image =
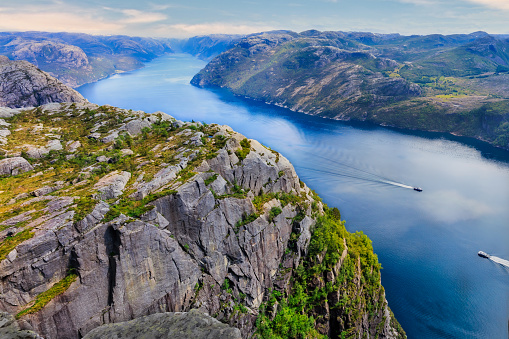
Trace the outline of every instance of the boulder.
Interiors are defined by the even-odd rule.
[[[15,157],[11,158],[0,160],[0,175],[9,175],[7,176],[15,175],[32,170],[34,169],[27,160],[21,157]]]
[[[70,141],[66,143],[66,148],[68,152],[72,153],[76,152],[79,147],[81,147],[81,145],[80,141]]]
[[[146,127],[150,128],[152,124],[148,119],[136,119],[128,122],[125,127],[128,133],[133,136],[140,134],[143,128]]]
[[[93,187],[99,191],[95,196],[96,199],[101,200],[105,200],[109,199],[116,198],[122,194],[125,187],[131,176],[131,173],[123,171],[121,172],[115,171],[108,174],[99,180]]]

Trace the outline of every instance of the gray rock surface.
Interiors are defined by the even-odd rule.
[[[24,330],[20,330],[19,326],[14,317],[9,314],[4,312],[0,312],[0,338],[3,339],[45,339],[32,331]]]
[[[242,339],[241,334],[239,330],[222,323],[206,314],[194,309],[188,312],[159,313],[135,319],[127,322],[114,324],[104,325],[93,330],[84,337],[84,339],[102,339],[106,338],[111,339],[181,339]]]
[[[63,148],[59,140],[51,140],[47,142],[46,146],[39,146],[39,147],[31,145],[26,145],[26,152],[30,158],[37,159],[43,158],[45,156],[52,150],[56,151],[64,149]]]
[[[151,127],[152,124],[153,123],[146,119],[138,119],[130,121],[125,126],[128,133],[134,136],[140,134],[143,128],[146,127]]]
[[[0,175],[15,175],[32,170],[34,169],[27,160],[21,157],[14,157],[12,158],[8,158],[0,160]]]
[[[52,102],[74,102],[85,101],[81,94],[70,88],[48,74],[40,70],[35,66],[25,61],[9,61],[5,56],[0,56],[0,106],[5,106],[13,108],[20,107],[37,106]]]
[[[81,148],[81,143],[78,141],[70,141],[66,144],[66,148],[68,152],[73,153],[77,151],[80,146]]]
[[[131,176],[131,173],[123,171],[121,172],[115,171],[108,174],[99,180],[93,187],[98,190],[96,197],[98,199],[105,200],[115,198],[121,195],[125,187]]]

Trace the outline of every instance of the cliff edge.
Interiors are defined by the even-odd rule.
[[[36,108],[2,110],[0,123],[6,130],[0,163],[5,169],[0,186],[0,310],[15,315],[21,329],[34,331],[47,338],[82,338],[100,325],[123,322],[157,313],[184,312],[197,309],[240,330],[242,337],[362,337],[397,338],[406,336],[389,309],[380,280],[380,266],[366,235],[347,233],[338,210],[324,205],[316,194],[300,181],[291,163],[281,154],[224,126],[179,121],[161,111],[152,114],[81,102],[43,105]]]

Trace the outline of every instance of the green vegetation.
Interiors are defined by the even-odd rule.
[[[86,196],[75,201],[76,205],[74,217],[74,221],[79,221],[83,220],[86,216],[86,215],[90,214],[96,205],[97,201],[90,197]]]
[[[241,161],[245,159],[248,154],[249,154],[251,150],[251,146],[250,141],[246,138],[244,138],[240,143],[242,149],[235,152],[237,156]]]
[[[78,275],[71,271],[66,277],[55,284],[49,289],[47,291],[43,292],[36,297],[33,303],[30,303],[31,306],[28,307],[16,314],[16,318],[18,319],[25,315],[35,313],[42,309],[45,306],[53,299],[57,296],[65,292],[69,287],[78,277]]]
[[[263,338],[302,338],[319,337],[315,329],[315,321],[322,316],[318,310],[325,303],[329,303],[331,316],[340,315],[344,322],[340,333],[333,333],[333,337],[352,338],[357,338],[359,334],[358,330],[362,327],[362,316],[367,313],[369,321],[374,321],[377,314],[382,314],[384,290],[380,283],[380,271],[381,267],[373,250],[370,240],[360,232],[353,234],[346,231],[343,220],[340,222],[338,209],[328,209],[325,215],[317,218],[317,222],[312,236],[308,255],[294,272],[291,291],[287,296],[280,292],[274,291],[269,300],[261,309],[257,322],[257,334]],[[277,315],[271,320],[268,315],[277,301]],[[339,271],[335,272],[336,265],[341,259],[342,255],[346,255]],[[329,281],[326,277],[330,271],[337,277],[333,281]],[[362,285],[360,294],[355,282],[358,279]],[[335,305],[330,302],[339,296],[339,301]],[[403,337],[404,333],[400,326],[396,326],[399,330]],[[345,242],[349,249],[345,254]],[[394,325],[398,322],[394,319]]]
[[[205,185],[207,186],[213,182],[218,178],[218,174],[216,172],[215,174],[204,180]]]
[[[258,212],[261,213],[263,210],[263,205],[268,202],[274,199],[278,199],[281,203],[282,207],[284,207],[289,204],[294,205],[301,205],[304,207],[305,196],[286,193],[284,192],[279,192],[273,193],[264,194],[257,196],[255,196],[253,200],[253,204]]]
[[[269,213],[269,221],[271,222],[273,221],[275,217],[282,213],[282,212],[281,208],[277,207],[272,207]]]
[[[30,231],[32,230],[27,229],[15,234],[16,235],[10,237],[6,237],[0,244],[0,261],[4,260],[11,251],[18,245],[22,243],[22,242],[31,238],[34,236],[34,233]]]
[[[239,220],[236,224],[234,228],[235,233],[238,233],[240,229],[241,226],[245,225],[254,221],[259,217],[259,215],[255,213],[248,215],[243,215],[241,220]]]

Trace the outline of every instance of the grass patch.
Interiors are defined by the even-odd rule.
[[[18,245],[34,236],[34,233],[29,229],[22,230],[24,231],[18,233],[11,237],[8,237],[1,242],[3,243],[0,243],[0,261],[4,260],[11,251]]]
[[[218,174],[215,174],[206,179],[204,181],[207,186],[213,182],[218,178]]]
[[[136,201],[126,198],[122,198],[118,204],[111,206],[109,211],[104,217],[103,222],[107,222],[112,220],[123,214],[129,217],[134,218],[138,218],[145,213],[155,207],[151,205],[147,206],[145,200]]]
[[[244,138],[240,143],[242,149],[235,152],[237,156],[241,161],[245,159],[250,152],[251,150],[251,145],[250,141],[246,138]]]
[[[78,275],[74,273],[69,273],[66,277],[55,284],[49,289],[47,291],[43,292],[37,296],[32,306],[28,307],[16,314],[16,318],[18,319],[25,315],[35,313],[42,309],[45,306],[53,299],[57,296],[65,292],[73,282],[77,279]]]
[[[272,207],[269,213],[269,221],[272,222],[275,217],[282,213],[282,212],[281,208],[277,207]]]
[[[82,197],[74,202],[78,205],[74,208],[75,212],[73,219],[75,222],[83,220],[86,216],[86,215],[90,214],[96,205],[97,201],[90,197]]]
[[[248,224],[256,220],[259,216],[258,214],[254,213],[253,214],[247,215],[243,215],[241,220],[238,221],[235,225],[234,229],[235,233],[238,233],[240,229],[241,226]]]

